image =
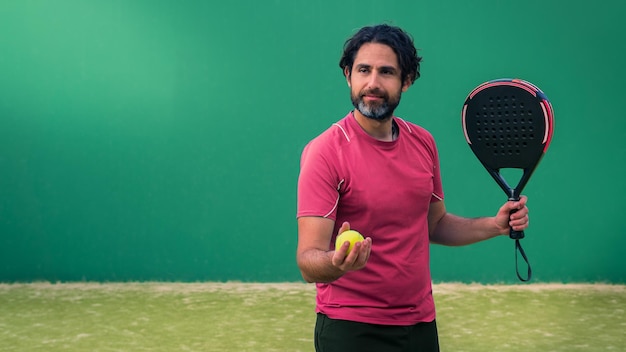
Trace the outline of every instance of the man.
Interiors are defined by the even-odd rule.
[[[453,246],[470,244],[509,233],[510,228],[523,231],[528,225],[526,197],[505,203],[493,217],[468,219],[446,212],[437,149],[433,138],[425,129],[392,115],[402,96],[419,76],[419,57],[410,36],[400,28],[387,25],[363,27],[345,43],[340,65],[350,90],[354,110],[308,144],[302,154],[300,176],[298,182],[298,234],[297,263],[305,280],[317,283],[315,347],[318,352],[347,351],[438,351],[439,347],[429,265],[429,242]],[[349,241],[334,249],[334,237],[349,229],[357,230],[367,237],[347,255]]]

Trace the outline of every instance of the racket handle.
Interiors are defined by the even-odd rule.
[[[511,228],[509,235],[511,239],[517,240],[521,239],[525,237],[525,235],[523,231],[516,231]],[[515,196],[515,195],[509,198],[510,201],[517,201],[519,200],[519,196]],[[509,214],[513,214],[514,213],[518,211],[516,210],[514,210],[509,213]]]
[[[515,239],[516,240],[521,239],[525,237],[524,231],[516,231],[512,229],[511,228],[509,235],[511,239]]]

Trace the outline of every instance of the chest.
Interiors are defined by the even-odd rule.
[[[341,205],[354,211],[363,212],[375,210],[382,210],[399,214],[427,209],[433,190],[433,174],[434,161],[431,153],[419,146],[405,144],[393,148],[385,149],[367,145],[344,155],[342,169],[344,184],[339,188]]]

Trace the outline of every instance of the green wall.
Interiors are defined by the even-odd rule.
[[[460,123],[460,109],[467,93],[484,80],[518,76],[539,85],[552,101],[556,112],[556,129],[552,146],[527,187],[532,222],[523,243],[533,265],[535,281],[589,281],[626,282],[626,227],[623,221],[626,122],[623,107],[626,73],[623,62],[626,28],[624,2],[463,0],[347,1],[157,1],[153,0],[73,1],[2,1],[0,16],[0,281],[114,281],[147,280],[190,281],[300,281],[294,258],[296,243],[295,204],[299,157],[304,144],[350,110],[348,90],[337,64],[344,40],[360,26],[382,22],[400,25],[412,33],[423,57],[422,76],[406,94],[396,114],[430,129],[439,143],[448,211],[465,216],[491,215],[506,198],[466,146]],[[505,237],[463,248],[432,247],[433,280],[437,281],[515,282],[513,241]]]

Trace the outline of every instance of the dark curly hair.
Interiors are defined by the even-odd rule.
[[[405,83],[407,79],[411,85],[421,76],[419,70],[422,57],[418,56],[412,37],[406,32],[398,27],[385,24],[367,26],[362,28],[344,43],[343,54],[339,62],[339,65],[344,73],[346,68],[351,72],[356,54],[363,44],[368,43],[375,43],[384,44],[390,47],[395,53],[397,57],[401,72],[402,83]]]

